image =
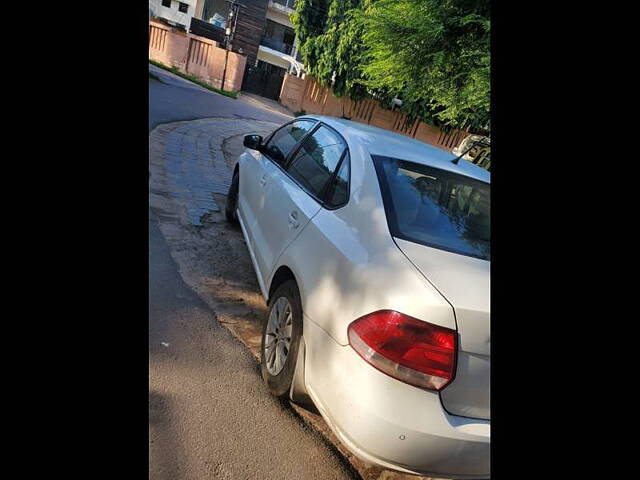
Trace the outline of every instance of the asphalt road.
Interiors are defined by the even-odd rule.
[[[289,407],[270,396],[262,384],[257,363],[247,349],[225,328],[218,323],[216,315],[183,281],[160,229],[156,215],[150,211],[149,228],[149,397],[150,479],[158,480],[202,479],[206,478],[225,479],[335,479],[358,478],[347,462],[319,435],[305,426]],[[233,99],[210,93],[168,77],[163,77],[168,84],[149,79],[150,116],[149,129],[161,123],[207,117],[247,118],[283,122],[283,117]]]
[[[176,121],[213,117],[248,118],[252,119],[284,123],[289,118],[254,106],[248,103],[213,93],[156,67],[150,65],[150,71],[161,78],[162,82],[149,78],[149,131],[159,124]]]

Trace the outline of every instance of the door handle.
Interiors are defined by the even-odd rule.
[[[267,182],[267,174],[264,174],[261,178],[260,180],[260,184],[261,186],[265,186]]]
[[[289,215],[288,221],[290,228],[296,229],[299,225],[299,223],[297,219],[298,215],[298,211],[292,211]]]

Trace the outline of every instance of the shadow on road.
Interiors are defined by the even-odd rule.
[[[154,391],[149,391],[149,426],[150,448],[149,458],[150,466],[149,476],[155,480],[173,480],[180,477],[179,472],[178,459],[181,456],[180,445],[176,440],[170,429],[171,421],[171,410],[172,408],[170,399]]]

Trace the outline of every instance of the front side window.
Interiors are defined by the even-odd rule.
[[[306,139],[292,160],[288,168],[290,175],[315,196],[322,198],[324,188],[336,169],[346,149],[346,145],[340,137],[324,126],[320,126],[315,132]]]
[[[490,260],[490,184],[465,176],[416,163],[392,158],[374,156],[374,162],[379,179],[391,234],[395,237],[464,255]]]
[[[179,11],[183,13],[187,13],[189,5],[185,3],[181,2],[179,2]]]
[[[275,132],[265,145],[262,152],[277,163],[283,165],[288,155],[293,148],[306,134],[314,126],[315,122],[310,120],[299,120],[286,125]]]

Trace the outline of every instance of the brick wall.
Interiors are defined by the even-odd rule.
[[[306,84],[305,80],[292,75],[286,74],[283,80],[280,96],[280,103],[293,112],[300,111],[302,106],[302,98]]]
[[[169,66],[177,67],[180,71],[196,76],[217,88],[221,88],[223,75],[226,51],[218,46],[217,42],[209,39],[174,29],[158,22],[150,21],[149,26],[149,58]],[[246,61],[246,57],[230,51],[228,55],[224,90],[231,91],[240,91]]]
[[[406,122],[407,116],[399,112],[382,108],[377,101],[370,99],[354,102],[348,99],[335,97],[330,90],[321,86],[313,79],[309,77],[302,79],[289,74],[285,74],[280,96],[280,103],[294,112],[303,110],[308,114],[317,114],[340,117],[344,115],[358,122],[369,124],[405,135],[449,151],[459,144],[462,139],[470,133],[466,131],[456,130],[446,132],[438,128],[420,121]]]

